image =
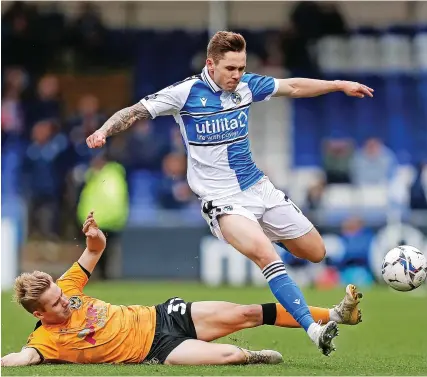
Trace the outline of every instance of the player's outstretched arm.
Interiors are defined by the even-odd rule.
[[[117,112],[106,121],[103,126],[88,137],[86,141],[89,148],[99,148],[103,146],[106,142],[106,138],[113,135],[123,131],[129,128],[135,121],[143,119],[147,119],[151,118],[151,115],[142,103],[139,102],[134,105],[123,109]]]
[[[86,237],[86,248],[81,256],[77,262],[89,272],[92,273],[102,254],[106,246],[106,238],[102,231],[98,227],[93,215],[93,210],[87,217],[82,230]]]
[[[8,354],[1,358],[1,366],[21,366],[32,365],[37,364],[41,362],[41,358],[37,351],[33,348],[24,348],[21,352]]]
[[[360,98],[364,98],[366,96],[373,97],[373,89],[365,85],[356,82],[335,80],[333,81],[320,80],[304,78],[290,78],[288,79],[278,79],[279,85],[277,92],[274,95],[275,97],[284,96],[295,98],[302,98],[313,97],[329,93],[340,91],[344,92],[346,95]]]

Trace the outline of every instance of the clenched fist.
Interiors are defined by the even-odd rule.
[[[106,141],[106,136],[104,132],[99,130],[96,131],[86,139],[86,142],[89,148],[100,148],[105,145]]]

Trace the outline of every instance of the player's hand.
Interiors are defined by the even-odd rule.
[[[89,148],[100,148],[105,145],[106,141],[106,136],[104,132],[100,130],[97,130],[86,139],[86,142]]]
[[[366,96],[371,97],[373,97],[373,92],[375,91],[371,88],[365,85],[361,84],[357,82],[345,81],[339,81],[338,83],[340,90],[344,92],[346,95],[354,97],[363,98]]]
[[[101,252],[105,249],[106,245],[106,238],[104,234],[98,227],[93,215],[93,211],[91,211],[87,217],[82,229],[82,230],[86,237],[86,245],[88,250],[96,252]]]

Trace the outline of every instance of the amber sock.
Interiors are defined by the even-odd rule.
[[[262,305],[263,311],[263,324],[279,326],[280,327],[297,328],[301,327],[298,323],[286,309],[278,303],[271,303]],[[330,319],[330,309],[325,308],[315,307],[309,306],[310,312],[315,322],[319,322],[320,320],[322,324],[327,323]]]

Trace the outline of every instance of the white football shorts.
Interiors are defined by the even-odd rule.
[[[236,194],[220,199],[207,202],[202,202],[202,215],[210,227],[212,234],[221,240],[225,241],[218,222],[220,216],[229,214],[240,215],[260,224],[261,227],[268,238],[273,242],[289,239],[294,239],[306,234],[313,228],[313,224],[309,221],[298,207],[281,191],[276,188],[265,175],[260,181],[246,190]]]

